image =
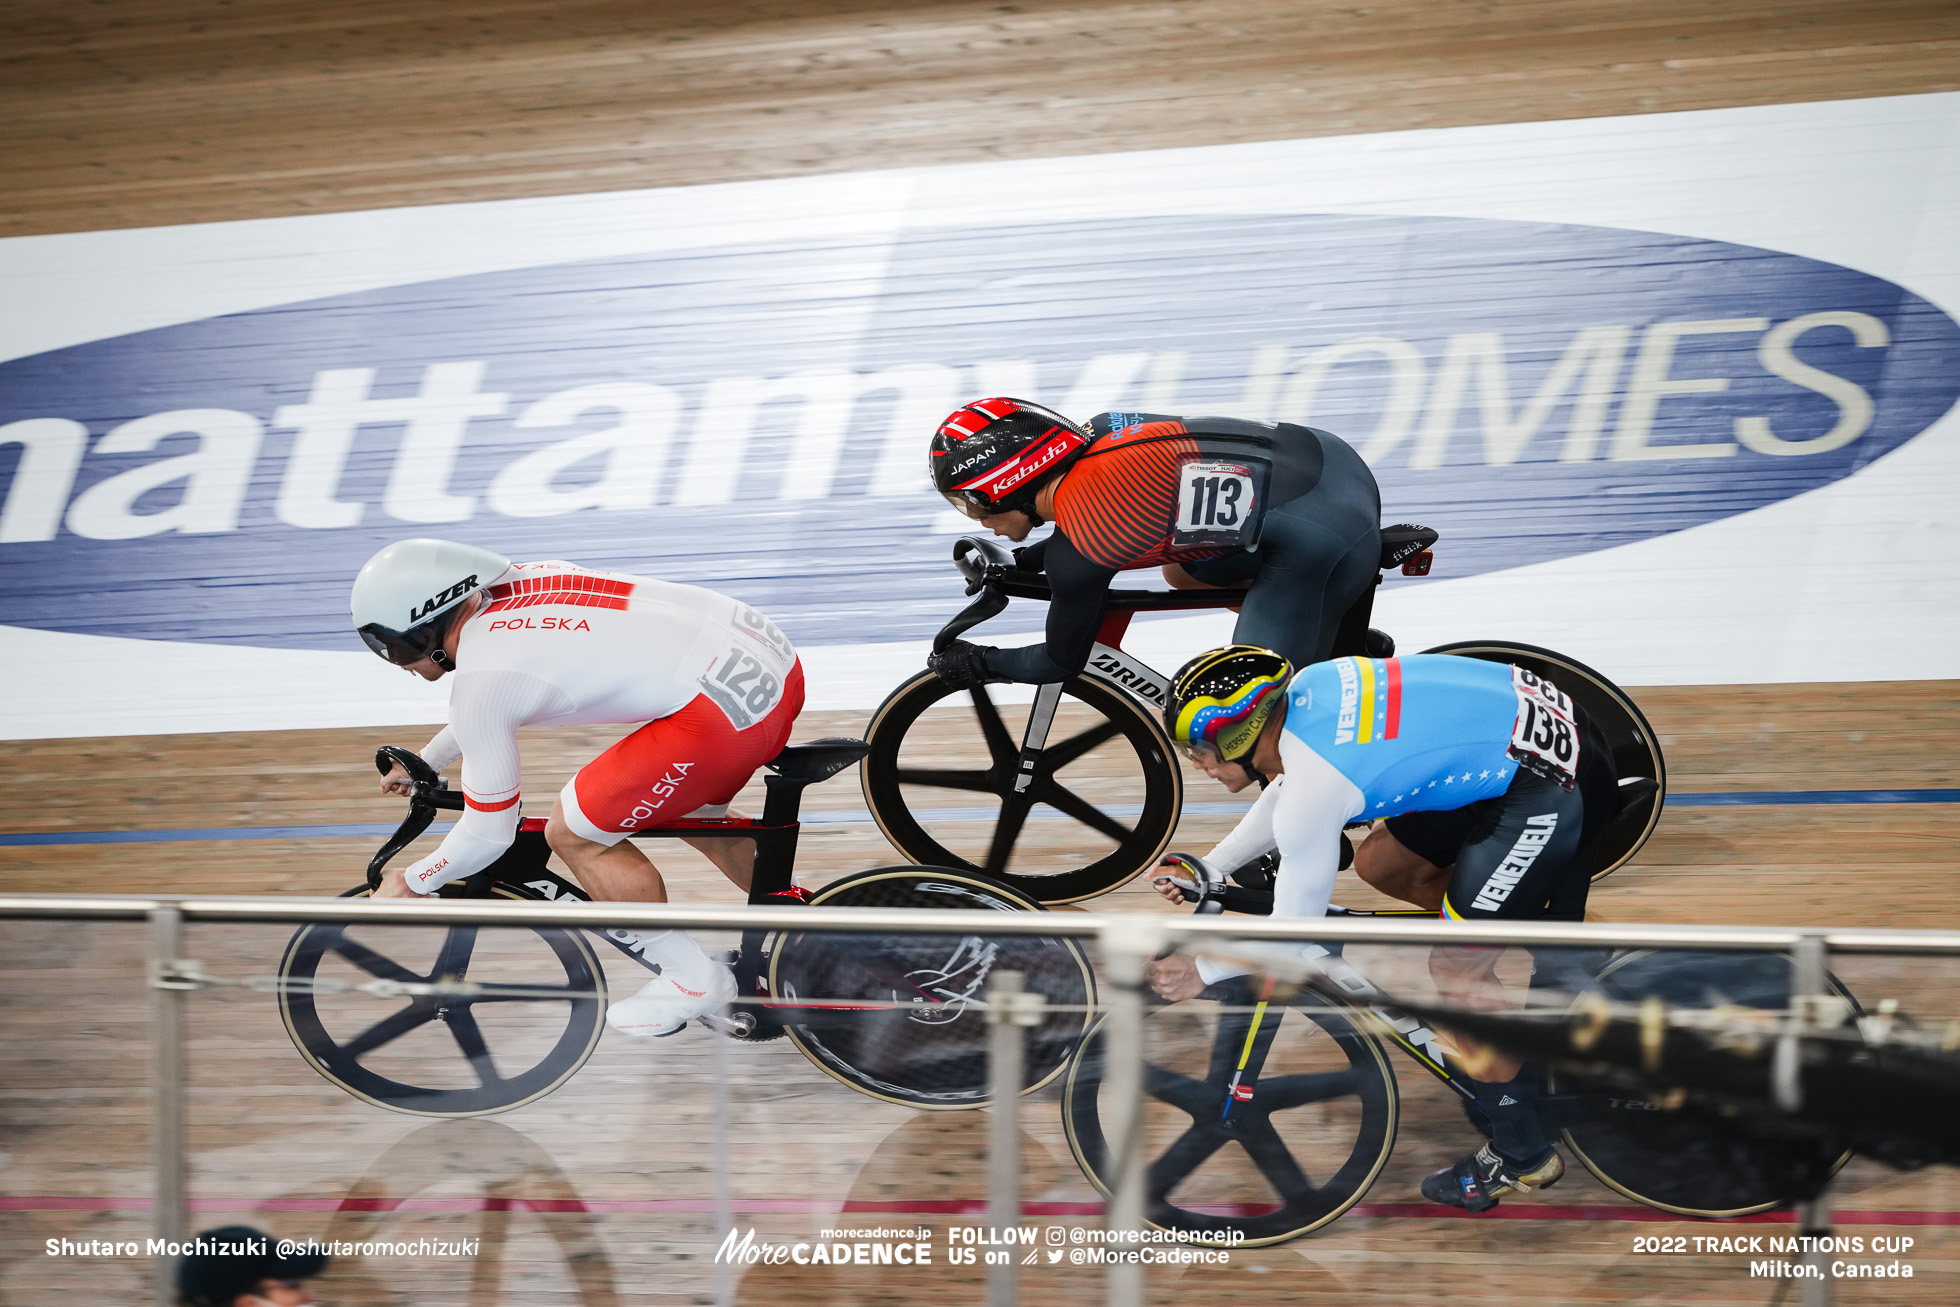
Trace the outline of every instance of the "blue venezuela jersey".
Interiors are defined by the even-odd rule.
[[[1519,707],[1509,665],[1450,655],[1415,655],[1388,659],[1347,658],[1307,665],[1291,681],[1285,731],[1306,744],[1355,784],[1365,797],[1361,816],[1371,819],[1415,811],[1452,809],[1505,792],[1517,766],[1507,753]]]

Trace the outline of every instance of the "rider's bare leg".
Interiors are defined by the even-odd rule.
[[[1494,973],[1504,948],[1485,946],[1441,945],[1432,948],[1428,966],[1440,997],[1448,1004],[1471,1010],[1497,1010],[1514,1007]],[[1451,1033],[1451,1040],[1466,1071],[1477,1080],[1498,1082],[1509,1081],[1518,1075],[1522,1062],[1461,1034]]]
[[[624,840],[610,846],[586,839],[572,831],[565,821],[561,799],[555,802],[544,832],[549,846],[564,862],[582,888],[596,900],[625,902],[664,903],[669,899],[661,873],[632,841]]]
[[[1437,865],[1411,851],[1393,836],[1385,823],[1378,823],[1355,851],[1354,870],[1364,882],[1383,894],[1440,914],[1451,870]]]
[[[734,837],[683,837],[684,841],[711,862],[738,888],[746,894],[751,886],[756,856],[756,843],[753,839]],[[746,819],[746,815],[731,808],[726,815],[730,818],[740,820]]]
[[[581,886],[596,900],[661,903],[669,901],[662,875],[646,856],[630,839],[609,846],[588,840],[572,831],[564,819],[561,799],[555,803],[544,833],[551,849],[560,856]],[[683,837],[684,841],[708,858],[727,878],[746,893],[753,875],[756,842],[746,838],[717,836],[700,838]],[[745,815],[730,809],[728,816],[740,820]]]
[[[670,1034],[684,1027],[686,1021],[712,1013],[736,994],[736,983],[727,965],[711,960],[687,932],[679,929],[613,930],[606,933],[650,963],[656,975],[638,993],[608,1007],[608,1023],[633,1036]],[[561,798],[554,806],[545,830],[548,843],[593,900],[663,904],[669,900],[661,873],[630,839],[609,846],[581,837],[566,825]],[[716,852],[728,857],[733,839],[716,839]]]
[[[1468,1084],[1484,1107],[1490,1146],[1499,1158],[1530,1183],[1519,1187],[1540,1187],[1554,1183],[1564,1172],[1537,1105],[1544,1088],[1538,1071],[1527,1069],[1523,1062],[1455,1032],[1445,1030]],[[1441,997],[1452,1005],[1471,1010],[1496,1010],[1517,1006],[1494,975],[1505,948],[1447,945],[1433,948],[1428,965]],[[1424,1181],[1423,1193],[1434,1200],[1448,1202],[1450,1171],[1443,1171]]]

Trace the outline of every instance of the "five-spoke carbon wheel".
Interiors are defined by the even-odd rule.
[[[1255,1026],[1250,992],[1243,980],[1212,987],[1225,1003],[1193,1002],[1155,1010],[1146,1022],[1144,1154],[1147,1216],[1155,1226],[1188,1232],[1199,1241],[1252,1246],[1281,1242],[1310,1232],[1337,1218],[1363,1197],[1392,1152],[1399,1108],[1395,1078],[1379,1043],[1359,1030],[1342,1011],[1313,1006],[1268,1007]],[[1106,1194],[1114,1192],[1103,1106],[1105,1032],[1099,1025],[1069,1069],[1064,1090],[1064,1124],[1073,1151],[1087,1178]],[[1251,1033],[1256,1072],[1232,1087]]]
[[[1644,785],[1599,838],[1592,880],[1596,882],[1632,859],[1652,833],[1660,817],[1666,794],[1665,762],[1657,735],[1629,696],[1597,671],[1561,653],[1526,644],[1501,641],[1462,641],[1438,646],[1423,652],[1464,656],[1519,665],[1548,679],[1582,705],[1610,746],[1615,768],[1622,782],[1641,777],[1654,783],[1650,792]]]
[[[1022,736],[1029,708],[1001,704],[1003,686],[952,692],[928,671],[899,686],[879,708],[865,735],[872,747],[860,770],[868,808],[893,847],[918,863],[981,872],[1048,904],[1075,902],[1111,891],[1156,864],[1177,825],[1183,797],[1182,776],[1153,710],[1106,682],[1080,675],[1067,683],[1037,769],[1025,778],[1019,773]],[[1029,820],[1039,821],[1039,839],[1029,839]]]
[[[1026,1034],[1025,1074],[1027,1092],[1044,1086],[1065,1068],[1088,1028],[1095,990],[1089,961],[1074,940],[1046,936],[790,933],[778,937],[770,952],[769,992],[794,1044],[819,1068],[854,1089],[886,1101],[934,1111],[982,1108],[990,1102],[987,1026],[983,1010],[966,1004],[983,1000],[996,971],[1022,972],[1026,990],[1057,1006]],[[812,901],[817,906],[980,910],[986,912],[1040,911],[1040,904],[994,881],[952,868],[894,867],[855,873],[824,888]],[[813,1000],[862,1006],[799,1009],[795,1004]]]
[[[1771,1114],[1720,1116],[1677,1110],[1624,1093],[1567,1086],[1577,1114],[1562,1136],[1568,1150],[1608,1187],[1647,1205],[1689,1217],[1737,1217],[1794,1205],[1812,1195],[1850,1158],[1849,1150],[1805,1125]],[[1778,1012],[1788,1007],[1793,971],[1791,960],[1781,955],[1642,950],[1613,957],[1599,973],[1598,986],[1611,1001],[1638,1003],[1655,996],[1672,1007],[1734,1006]],[[1833,976],[1832,991],[1850,1000],[1851,994]]]
[[[602,969],[584,933],[575,930],[367,925],[356,923],[308,925],[295,932],[280,963],[282,1017],[298,1051],[317,1071],[352,1095],[385,1109],[421,1116],[466,1117],[509,1111],[552,1092],[585,1064],[604,1030],[605,989]],[[413,987],[450,981],[457,989],[441,994],[374,994],[355,987],[375,980]],[[531,897],[500,883],[492,891],[502,898]]]

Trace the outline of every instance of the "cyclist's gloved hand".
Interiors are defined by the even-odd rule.
[[[1214,912],[1221,911],[1223,880],[1201,857],[1175,852],[1164,854],[1152,884],[1167,901],[1189,903],[1209,899],[1199,910]]]
[[[943,683],[955,690],[968,689],[984,684],[1000,682],[1003,678],[994,675],[986,668],[985,655],[991,650],[962,640],[955,640],[944,651],[927,656],[927,666]]]

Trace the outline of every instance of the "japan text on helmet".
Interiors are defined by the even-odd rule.
[[[1209,752],[1228,762],[1248,758],[1274,709],[1283,701],[1284,691],[1293,674],[1289,662],[1275,651],[1252,645],[1232,645],[1203,653],[1184,665],[1174,677],[1165,708],[1164,722],[1173,742],[1187,751]]]
[[[434,539],[410,539],[391,544],[374,555],[359,572],[352,587],[351,612],[355,627],[369,648],[392,663],[405,666],[431,655],[446,670],[453,669],[441,645],[460,607],[472,594],[498,580],[511,565],[510,560],[494,552],[466,544]]]
[[[1040,484],[1069,467],[1093,439],[1085,429],[1049,409],[1017,399],[989,397],[960,407],[942,422],[932,439],[930,457],[933,484],[946,499],[967,516],[980,517],[1007,511],[1023,511],[1038,520],[1033,501]]]

